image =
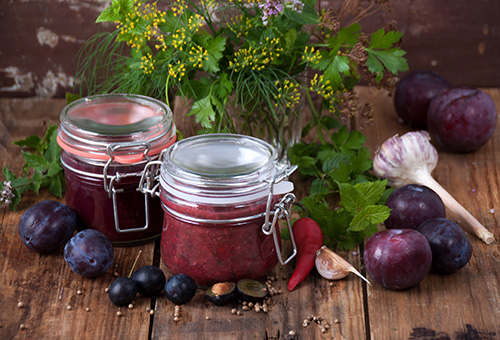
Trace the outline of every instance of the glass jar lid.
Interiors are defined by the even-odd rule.
[[[282,169],[278,165],[276,150],[269,144],[259,139],[249,136],[229,134],[211,134],[191,137],[179,141],[173,145],[165,152],[162,164],[160,181],[163,188],[175,192],[177,196],[193,195],[200,199],[204,197],[208,199],[246,197],[250,195],[265,196],[269,190],[270,185],[276,177],[280,175]]]
[[[61,148],[75,155],[97,160],[107,160],[112,157],[119,162],[127,164],[139,162],[144,159],[144,155],[152,156],[157,154],[175,141],[176,129],[173,120],[173,115],[169,107],[160,101],[144,96],[128,94],[106,94],[82,98],[67,105],[63,110],[60,116],[61,123],[59,127],[58,142]]]

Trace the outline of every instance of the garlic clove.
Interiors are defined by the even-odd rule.
[[[330,280],[338,280],[346,277],[351,272],[358,276],[371,285],[371,283],[361,274],[348,262],[340,256],[325,246],[323,246],[316,252],[315,265],[318,272],[323,278]]]

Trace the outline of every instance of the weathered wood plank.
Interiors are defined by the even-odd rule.
[[[104,0],[66,1],[44,0],[28,0],[24,1],[0,1],[0,31],[5,34],[0,35],[0,97],[63,97],[66,91],[73,91],[77,63],[76,54],[85,41],[99,30],[95,20],[110,1]],[[444,0],[439,1],[425,0],[418,1],[401,0],[392,2],[392,12],[381,10],[360,21],[365,32],[372,32],[392,21],[396,22],[396,28],[404,34],[402,48],[408,52],[406,56],[411,69],[431,69],[441,74],[455,85],[462,85],[491,87],[500,86],[500,22],[497,17],[500,10],[500,2],[489,0],[466,1]],[[332,7],[336,10],[344,0],[320,1],[323,8]],[[359,1],[366,5],[369,1]]]
[[[87,339],[148,339],[150,315],[146,310],[151,304],[151,299],[137,298],[134,309],[121,308],[124,315],[120,318],[116,315],[118,308],[109,302],[105,289],[113,281],[115,272],[122,276],[127,276],[131,266],[140,249],[144,250],[137,266],[152,264],[154,259],[154,243],[130,248],[115,248],[114,264],[104,276],[94,279],[83,278],[71,271],[64,261],[62,248],[50,255],[38,255],[27,248],[21,243],[17,230],[18,222],[26,209],[37,202],[46,199],[55,199],[45,190],[38,196],[32,193],[26,194],[15,213],[4,207],[0,208],[0,261],[2,274],[0,278],[0,339],[72,339],[78,335]],[[18,147],[11,145],[12,141],[24,138],[33,134],[42,135],[48,122],[57,124],[60,111],[64,105],[64,100],[4,99],[0,102],[0,144],[1,166],[9,166],[18,174],[24,162]],[[25,305],[21,308],[17,307],[19,302]]]
[[[498,339],[500,335],[499,313],[500,281],[500,250],[498,242],[488,246],[472,234],[468,233],[473,246],[473,255],[469,264],[455,274],[444,276],[432,273],[416,287],[400,292],[389,291],[376,285],[368,288],[367,298],[369,310],[368,314],[371,339],[425,339],[434,337],[456,339],[476,338],[481,339]],[[494,138],[478,151],[470,154],[455,154],[439,151],[439,164],[433,174],[438,181],[481,222],[500,239],[497,217],[500,206],[498,194],[500,187],[497,155],[500,151],[500,131],[498,126]],[[369,96],[365,93],[365,97],[373,102],[376,112],[375,124],[366,130],[369,144],[373,146],[379,145],[386,139],[397,133],[402,134],[410,129],[399,123],[390,98],[382,96]],[[500,106],[499,90],[485,90],[497,102],[497,111]],[[453,215],[448,211],[448,218],[454,219]]]
[[[181,319],[177,322],[173,321],[174,309],[174,304],[163,298],[157,300],[155,319],[152,336],[153,339],[162,339],[168,334],[168,339],[199,339],[202,333],[204,340],[257,339],[283,339],[292,338],[289,332],[294,332],[297,339],[365,339],[365,329],[362,284],[358,278],[351,276],[343,280],[334,282],[330,285],[328,281],[321,278],[315,271],[300,285],[292,292],[288,292],[287,287],[288,280],[293,269],[291,265],[282,268],[279,264],[270,276],[278,279],[271,284],[283,293],[274,296],[268,313],[242,310],[242,303],[229,304],[224,306],[214,306],[204,298],[204,291],[200,289],[192,301],[181,307]],[[311,315],[323,317],[322,324],[328,323],[332,328],[321,333],[321,325],[313,322],[308,327],[303,327],[303,321]],[[347,258],[359,269],[359,256],[351,253]],[[242,315],[232,314],[232,309],[237,309]],[[168,269],[162,265],[163,270],[168,273]]]

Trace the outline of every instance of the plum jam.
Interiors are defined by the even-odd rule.
[[[69,104],[64,108],[60,116],[61,123],[58,132],[58,142],[62,149],[61,160],[65,171],[66,197],[66,204],[76,212],[80,229],[90,228],[98,230],[105,234],[114,245],[131,245],[147,242],[160,236],[162,228],[163,212],[159,198],[146,193],[138,187],[143,176],[148,177],[148,184],[160,170],[150,169],[144,174],[146,164],[159,158],[160,153],[175,141],[176,130],[171,110],[164,103],[148,97],[128,94],[111,94],[86,97]]]
[[[171,272],[189,274],[200,286],[208,286],[214,283],[228,281],[234,282],[244,278],[260,279],[264,277],[274,268],[278,261],[285,263],[282,259],[280,250],[279,227],[274,218],[278,216],[275,210],[275,204],[284,202],[284,197],[290,198],[293,187],[291,182],[283,181],[291,171],[278,165],[276,151],[272,146],[260,140],[247,136],[223,134],[214,134],[187,138],[176,143],[165,152],[161,165],[160,184],[160,195],[164,212],[164,221],[161,239],[161,259]],[[291,205],[287,204],[278,215],[287,214]]]

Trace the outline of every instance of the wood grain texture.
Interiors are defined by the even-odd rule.
[[[99,30],[110,30],[110,25],[99,27],[94,21],[110,1],[106,0],[65,1],[53,0],[31,0],[21,1],[5,0],[0,3],[0,77],[0,97],[18,97],[63,98],[66,91],[73,91],[77,62],[76,56],[83,43]],[[370,33],[390,22],[394,22],[396,28],[404,34],[402,47],[407,53],[406,57],[411,70],[430,69],[439,73],[456,86],[463,85],[489,87],[500,87],[500,22],[497,17],[500,12],[500,2],[492,0],[467,1],[463,0],[423,0],[417,1],[399,0],[392,2],[392,11],[379,10],[360,22],[365,32]],[[329,0],[320,2],[324,9],[332,7],[335,11],[344,0]],[[369,1],[360,1],[366,5]]]
[[[497,126],[494,138],[477,152],[466,154],[454,154],[439,150],[439,161],[433,175],[446,189],[488,229],[494,233],[497,242],[491,245],[486,245],[473,234],[468,231],[473,247],[473,255],[469,264],[458,272],[452,275],[443,276],[432,273],[417,286],[402,292],[389,291],[379,286],[368,287],[367,301],[369,308],[368,315],[372,339],[427,339],[439,336],[445,339],[471,339],[473,334],[477,334],[479,339],[487,340],[498,339],[500,335],[500,326],[498,320],[500,289],[499,244],[500,234],[497,217],[500,207],[499,195],[500,183],[498,175],[500,130]],[[402,134],[410,130],[399,123],[391,101],[388,97],[371,95],[365,92],[363,97],[373,102],[376,117],[373,125],[366,130],[369,145],[378,146],[386,139],[397,133]],[[500,112],[499,90],[485,90],[497,102],[497,112]],[[447,218],[454,219],[453,214],[448,211]]]
[[[137,298],[133,309],[119,308],[111,304],[104,290],[113,281],[115,272],[121,276],[127,275],[139,250],[144,250],[137,266],[156,263],[170,276],[159,259],[159,242],[141,246],[115,248],[115,260],[111,269],[102,277],[95,279],[81,278],[66,266],[60,250],[51,255],[37,255],[23,246],[17,233],[17,225],[23,212],[34,203],[44,199],[54,199],[45,190],[38,196],[28,193],[15,213],[3,207],[0,211],[0,339],[180,339],[184,340],[199,339],[291,339],[290,330],[296,333],[295,339],[344,339],[389,340],[472,339],[491,340],[500,338],[500,249],[499,242],[487,246],[469,232],[473,247],[473,255],[469,264],[454,275],[442,276],[432,273],[416,287],[401,292],[391,291],[375,285],[367,287],[362,281],[352,275],[331,285],[314,271],[294,292],[288,292],[286,286],[293,266],[277,266],[272,274],[277,279],[272,286],[282,289],[282,294],[276,295],[268,313],[242,310],[241,304],[216,307],[206,301],[201,288],[193,300],[181,308],[180,322],[173,322],[174,305],[162,295],[155,299]],[[497,216],[500,212],[500,159],[500,131],[498,127],[493,138],[477,152],[466,154],[439,153],[440,160],[433,176],[461,203],[500,240]],[[2,166],[8,165],[20,170],[19,148],[10,146],[11,141],[33,133],[43,134],[42,128],[48,121],[55,122],[64,104],[63,100],[0,99],[0,158]],[[411,129],[399,123],[390,98],[383,92],[359,88],[361,100],[372,102],[375,110],[375,122],[363,129],[372,152],[386,139],[397,133],[402,134]],[[325,334],[316,323],[302,328],[302,321],[311,314],[323,317],[332,327]],[[363,270],[359,252],[342,254],[357,268]],[[485,89],[495,101],[500,110],[500,89]],[[296,181],[296,193],[300,198],[307,186]],[[231,314],[231,308],[239,308],[241,315]],[[116,315],[119,310],[124,314],[120,317]],[[153,316],[147,309],[154,308]],[[355,126],[365,126],[360,121]]]

